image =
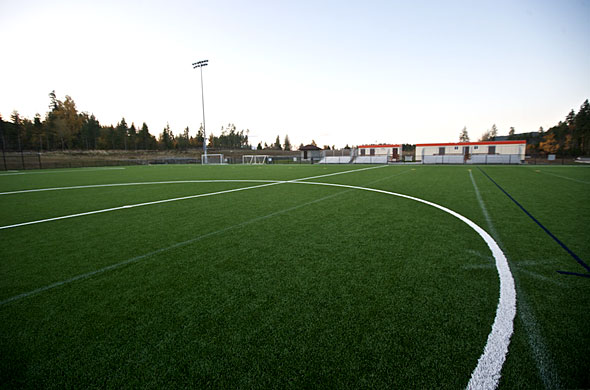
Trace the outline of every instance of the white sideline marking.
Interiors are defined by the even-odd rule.
[[[566,176],[560,175],[550,172],[545,171],[543,170],[539,170],[539,172],[546,174],[552,175],[557,177],[580,183],[586,184],[590,184],[590,182],[572,178]]]
[[[92,169],[80,168],[63,170],[53,171],[40,171],[28,172],[16,171],[13,173],[6,173],[0,174],[0,176],[20,175],[39,174],[51,174],[58,173],[81,172],[93,171],[112,170],[123,170],[127,168],[121,167],[106,167],[104,168],[90,168]]]
[[[525,297],[523,290],[519,289],[519,306],[518,314],[525,327],[528,338],[528,343],[531,348],[535,362],[541,378],[546,389],[551,389],[562,388],[561,383],[556,371],[555,366],[541,335],[538,323],[529,306]],[[484,202],[481,196],[471,171],[469,169],[469,174],[481,209],[489,229],[492,234],[501,247],[503,246],[499,239],[499,236],[488,213]],[[542,276],[535,274],[533,275],[543,278]],[[518,278],[515,283],[518,284]],[[527,272],[525,269],[521,271]]]
[[[215,192],[167,199],[136,204],[127,205],[104,209],[56,217],[32,221],[14,224],[10,225],[0,226],[0,230],[47,222],[101,213],[151,205],[170,202],[197,198],[234,192],[280,184],[315,178],[324,177],[348,173],[370,169],[382,168],[384,166],[379,166],[375,167],[372,167],[345,171],[322,175],[285,181],[265,181],[266,184],[259,185]],[[78,188],[88,188],[88,186],[75,187]],[[227,180],[226,182],[234,182],[234,180]],[[225,182],[223,180],[219,180],[216,182]],[[105,185],[96,185],[100,187]],[[243,180],[235,180],[240,182]]]
[[[297,182],[305,184],[331,186],[356,189],[381,193],[400,197],[426,204],[439,209],[458,218],[478,233],[484,240],[492,252],[494,257],[500,281],[500,295],[496,315],[483,352],[467,386],[468,389],[495,389],[498,384],[513,330],[513,323],[516,312],[516,293],[513,278],[506,258],[499,246],[487,232],[469,219],[456,212],[438,204],[411,196],[383,190],[338,184],[310,182]]]

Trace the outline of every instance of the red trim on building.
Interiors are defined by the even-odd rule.
[[[493,141],[471,142],[445,143],[436,143],[420,144],[416,144],[417,147],[444,146],[460,146],[483,145],[496,145],[519,144],[526,144],[526,140],[511,140],[509,141]]]
[[[398,147],[402,147],[402,145],[400,144],[382,144],[380,145],[361,145],[357,147],[360,148],[383,148]]]

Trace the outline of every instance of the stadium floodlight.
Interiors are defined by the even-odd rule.
[[[204,100],[203,85],[203,80],[202,69],[203,67],[208,65],[208,60],[201,60],[203,61],[198,61],[192,64],[193,65],[193,69],[200,68],[201,78],[202,101],[202,106],[203,128],[203,150],[205,159],[205,161],[207,157],[207,153],[206,144],[207,142],[205,126]]]

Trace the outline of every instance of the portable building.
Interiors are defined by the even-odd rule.
[[[355,162],[361,162],[364,160],[371,160],[371,162],[383,162],[383,163],[399,161],[401,160],[402,150],[402,144],[372,144],[370,145],[362,145],[358,146],[356,155]]]
[[[461,164],[465,163],[478,164],[516,164],[523,163],[525,159],[526,141],[522,140],[511,140],[509,141],[487,141],[475,142],[441,143],[416,144],[415,155],[416,161],[420,161],[425,164]]]

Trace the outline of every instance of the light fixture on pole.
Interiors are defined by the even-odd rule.
[[[201,78],[202,101],[203,123],[203,145],[204,157],[206,161],[207,155],[207,151],[206,146],[207,140],[206,138],[205,123],[204,102],[203,83],[202,69],[203,67],[208,65],[208,60],[201,60],[203,61],[199,61],[192,64],[194,69],[199,68],[200,68]]]

